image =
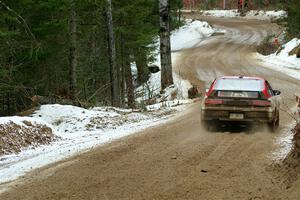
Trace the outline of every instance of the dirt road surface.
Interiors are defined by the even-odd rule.
[[[200,125],[200,102],[191,105],[174,119],[165,124],[146,130],[134,135],[72,158],[35,171],[17,181],[8,184],[10,189],[0,195],[0,200],[13,199],[68,199],[139,200],[143,199],[156,200],[166,199],[171,200],[198,199],[209,200],[234,199],[249,200],[260,199],[269,200],[289,199],[293,200],[300,199],[300,181],[294,174],[292,180],[289,174],[283,173],[275,167],[275,163],[272,152],[279,148],[275,141],[279,136],[285,132],[287,127],[292,121],[285,112],[281,112],[281,121],[280,130],[276,133],[269,133],[265,127],[242,128],[222,130],[215,132],[206,132]],[[274,24],[267,22],[236,19],[218,19],[208,18],[207,20],[216,27],[228,30],[226,34],[212,37],[202,42],[200,47],[183,51],[176,63],[176,71],[179,75],[193,83],[204,86],[214,79],[217,75],[251,75],[260,76],[269,80],[274,88],[281,90],[285,102],[290,103],[294,101],[293,94],[300,89],[298,81],[283,74],[261,67],[253,55],[256,45],[270,33],[276,32],[280,29]]]

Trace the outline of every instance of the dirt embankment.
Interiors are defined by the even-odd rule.
[[[295,142],[296,151],[299,155],[300,157],[300,125],[298,124],[295,128],[294,130],[295,134],[294,140]]]

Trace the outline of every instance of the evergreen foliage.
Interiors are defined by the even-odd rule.
[[[36,95],[53,96],[57,98],[70,98],[69,83],[69,52],[70,48],[69,21],[70,0],[0,0],[0,99],[8,93],[21,88],[25,89],[29,88],[34,90]],[[111,105],[110,90],[111,86],[109,72],[108,41],[106,17],[106,0],[75,0],[77,31],[76,29],[77,47],[76,51],[77,61],[76,74],[77,78],[76,99],[85,102]],[[112,7],[118,66],[121,72],[120,78],[123,90],[122,100],[125,107],[126,91],[128,87],[126,83],[126,74],[124,70],[128,70],[131,62],[140,61],[141,67],[140,73],[141,81],[145,81],[147,77],[147,64],[151,59],[152,48],[158,33],[159,25],[158,0],[112,0]],[[172,7],[175,11],[181,7],[181,0],[172,1]],[[174,23],[177,20],[174,11]]]
[[[288,14],[287,23],[288,21],[288,29],[289,37],[291,38],[296,37],[300,38],[300,1],[298,0],[293,0],[285,1],[283,0],[283,2],[287,8]]]

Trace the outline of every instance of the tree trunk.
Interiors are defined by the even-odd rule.
[[[126,59],[125,64],[125,68],[126,84],[126,89],[127,95],[128,105],[130,108],[134,108],[135,106],[134,101],[135,103],[134,94],[134,89],[132,77],[131,67],[129,55],[128,56]]]
[[[116,52],[115,41],[113,24],[112,17],[112,7],[111,0],[107,0],[107,25],[108,31],[109,55],[110,69],[111,89],[111,96],[112,106],[120,107],[120,91],[119,86],[120,88],[119,79],[119,70],[117,67],[116,56]]]
[[[169,86],[173,84],[172,68],[171,57],[170,36],[170,7],[169,0],[159,0],[159,4],[160,24],[160,46],[161,66],[161,88],[162,90]]]
[[[147,56],[145,50],[141,48],[140,48],[135,51],[134,52],[134,58],[136,63],[137,69],[137,82],[139,86],[147,81],[148,74],[147,65]]]
[[[77,38],[76,34],[77,30],[76,17],[76,5],[75,0],[71,0],[70,3],[70,12],[69,31],[70,40],[69,57],[69,85],[70,97],[73,101],[76,97],[76,82],[77,84],[76,78],[77,58],[76,52],[77,42]]]
[[[120,90],[120,94],[122,108],[125,104],[125,96],[126,78],[126,60],[125,56],[126,52],[124,45],[124,36],[121,32],[120,39],[120,48],[121,65],[121,73]]]

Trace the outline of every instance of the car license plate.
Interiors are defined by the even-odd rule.
[[[230,117],[229,115],[230,119],[235,119],[239,120],[244,119],[244,114],[242,113],[230,113]]]

